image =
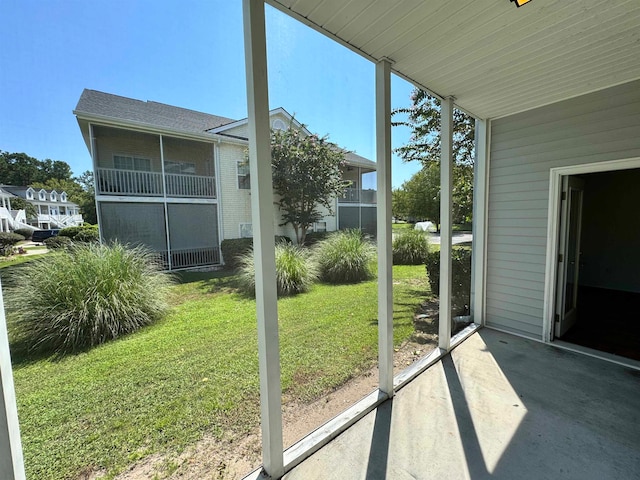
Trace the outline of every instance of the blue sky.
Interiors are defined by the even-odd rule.
[[[1,0],[0,14],[5,30],[0,48],[0,150],[25,153],[40,159],[65,160],[76,174],[91,168],[91,161],[72,112],[83,89],[88,88],[143,100],[151,100],[237,119],[246,117],[246,100],[241,1],[211,0],[156,1],[148,0],[56,0]],[[368,158],[374,159],[374,66],[370,62],[274,9],[267,7],[267,25],[270,97],[271,108],[283,107],[317,134],[328,134],[331,140]],[[392,85],[392,106],[408,106],[411,84],[394,77]],[[404,164],[395,157],[393,167],[393,185],[398,186],[420,167],[416,164]],[[393,131],[395,147],[408,140],[408,131]]]

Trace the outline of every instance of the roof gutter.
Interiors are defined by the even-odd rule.
[[[183,138],[211,142],[223,140],[228,143],[232,143],[242,145],[247,145],[248,141],[243,139],[211,133],[207,134],[198,134],[193,132],[183,131],[132,120],[124,120],[119,118],[96,114],[91,114],[81,111],[73,110],[73,114],[80,120],[102,125],[122,128],[127,127],[142,132],[154,134],[161,134]]]

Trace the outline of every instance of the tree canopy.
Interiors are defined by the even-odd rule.
[[[274,192],[277,196],[277,205],[281,208],[283,222],[281,225],[291,224],[296,234],[296,239],[299,244],[303,244],[308,230],[314,223],[319,221],[324,217],[319,207],[323,207],[333,214],[333,199],[342,192],[349,182],[343,181],[341,169],[345,162],[345,152],[327,138],[316,135],[306,135],[304,131],[291,127],[286,130],[272,130],[271,139],[273,182]]]
[[[24,153],[8,153],[0,150],[0,183],[18,186],[31,186],[37,189],[55,190],[60,193],[64,191],[68,194],[70,201],[78,204],[85,222],[96,224],[97,220],[92,172],[86,171],[78,177],[72,177],[71,167],[65,161],[45,159],[41,161]],[[31,204],[24,202],[28,206],[16,207],[25,210],[30,219],[36,217],[35,208],[28,208]],[[23,205],[23,203],[12,200],[12,205]]]
[[[415,88],[410,96],[412,104],[409,108],[397,108],[392,113],[392,117],[402,119],[391,122],[393,126],[405,126],[411,128],[411,136],[409,142],[395,151],[405,161],[418,161],[425,165],[431,162],[440,162],[441,144],[440,128],[441,122],[441,110],[440,101],[423,90]],[[457,109],[453,110],[453,159],[456,164],[472,164],[474,160],[475,121],[472,117]]]
[[[8,185],[25,186],[31,185],[36,182],[44,182],[50,179],[71,179],[71,167],[64,161],[46,159],[41,161],[24,153],[12,153],[0,151],[0,177],[3,183]]]
[[[419,161],[423,168],[399,188],[393,192],[392,205],[395,217],[421,220],[428,219],[434,222],[439,230],[440,220],[440,171],[441,137],[440,133],[441,117],[440,101],[423,90],[415,89],[411,95],[412,106],[395,109],[391,115],[398,120],[393,121],[391,125],[408,127],[412,130],[409,142],[394,151],[405,161]],[[473,171],[475,140],[475,119],[454,108],[453,115],[453,209],[452,214],[454,223],[465,223],[471,221],[473,202]]]

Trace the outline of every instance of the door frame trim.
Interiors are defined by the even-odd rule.
[[[562,182],[562,177],[566,176],[590,173],[595,173],[640,168],[640,157],[634,157],[625,159],[567,166],[552,168],[550,170],[546,256],[543,317],[543,323],[542,342],[549,343],[553,342],[554,318],[556,303],[557,266],[557,260],[559,251],[558,244],[560,229],[560,213]]]

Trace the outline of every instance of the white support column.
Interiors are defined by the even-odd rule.
[[[260,380],[263,463],[266,474],[273,478],[280,478],[284,473],[283,452],[278,317],[275,262],[275,238],[271,158],[265,21],[264,0],[243,0],[243,15],[248,108],[249,154],[251,185],[251,203],[254,243],[255,283],[258,329],[258,345]]]
[[[379,357],[379,389],[389,396],[393,396],[393,296],[392,241],[391,221],[392,217],[391,198],[391,110],[390,105],[391,85],[390,80],[391,64],[389,60],[384,59],[376,64],[376,150],[378,199],[377,208],[378,277],[378,315]]]
[[[104,243],[103,226],[102,228],[100,205],[98,199],[101,193],[99,189],[98,180],[97,163],[96,153],[95,140],[93,128],[93,124],[89,123],[88,125],[89,131],[89,135],[90,153],[92,161],[94,176],[94,191],[95,195],[96,217],[98,224],[99,238],[101,243]]]
[[[0,286],[0,478],[10,480],[25,480],[25,476],[16,402],[8,340],[1,284]]]
[[[452,281],[451,277],[452,227],[452,218],[451,214],[452,202],[452,176],[453,172],[452,143],[453,121],[453,97],[447,97],[441,101],[441,165],[440,174],[441,192],[440,196],[441,224],[440,274],[439,315],[439,348],[449,351],[451,336],[451,297]]]
[[[472,259],[471,313],[474,324],[484,325],[486,247],[487,223],[488,181],[489,144],[490,126],[490,120],[476,120],[475,129],[476,156],[474,170],[473,228]]]
[[[163,204],[165,223],[165,229],[167,252],[168,269],[171,271],[172,269],[172,259],[170,239],[170,233],[168,216],[167,193],[167,181],[165,173],[164,151],[163,142],[163,136],[159,135],[160,158],[161,164],[161,169],[163,184]]]

